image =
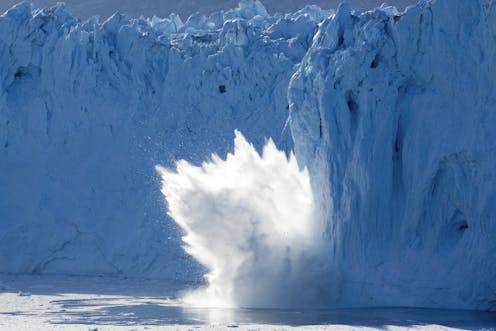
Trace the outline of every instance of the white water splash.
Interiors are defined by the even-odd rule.
[[[183,237],[186,251],[209,270],[206,276],[208,286],[185,294],[184,300],[188,305],[208,307],[325,307],[331,302],[333,285],[323,234],[323,223],[318,219],[307,169],[300,170],[292,153],[288,159],[285,153],[278,150],[272,140],[268,140],[260,156],[250,143],[236,130],[234,154],[228,154],[225,160],[215,155],[199,168],[183,160],[177,163],[177,170],[173,171],[157,166],[157,170],[163,178],[163,193],[169,206],[169,214],[187,234]]]

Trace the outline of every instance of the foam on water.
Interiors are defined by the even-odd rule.
[[[216,155],[198,167],[183,160],[178,162],[175,171],[156,166],[163,180],[162,191],[168,204],[169,214],[184,231],[185,250],[209,270],[205,276],[208,286],[186,293],[183,299],[188,305],[210,307],[325,307],[332,301],[334,284],[328,266],[329,260],[323,236],[324,226],[314,202],[308,171],[299,168],[293,154],[288,158],[284,152],[278,150],[272,140],[268,139],[261,156],[249,142],[236,130],[234,152],[223,159]]]

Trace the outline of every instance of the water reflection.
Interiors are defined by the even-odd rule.
[[[471,311],[398,308],[352,309],[316,310],[245,309],[205,308],[193,308],[177,306],[175,302],[157,298],[152,299],[99,297],[98,299],[67,299],[55,300],[51,303],[58,308],[51,311],[52,317],[50,321],[54,324],[126,325],[202,325],[206,324],[223,325],[261,324],[295,326],[312,325],[339,325],[376,327],[380,328],[390,326],[406,326],[439,325],[449,327],[472,329],[478,329],[490,327],[496,327],[496,313]]]
[[[0,320],[7,315],[40,315],[47,318],[48,322],[54,324],[115,325],[135,326],[142,325],[158,326],[177,325],[197,325],[212,324],[219,325],[262,324],[295,326],[310,325],[334,325],[367,326],[381,328],[392,326],[411,326],[436,325],[466,329],[483,329],[496,330],[496,313],[458,310],[415,309],[411,308],[338,309],[329,310],[273,309],[234,309],[194,308],[186,307],[174,299],[185,286],[162,281],[143,281],[109,278],[42,276],[25,276],[0,274],[0,283],[4,284],[0,292],[0,296],[15,294],[21,303],[30,300],[45,302],[45,306],[29,306],[30,310],[22,311],[8,309],[0,312]],[[30,297],[17,296],[19,292],[30,293]]]
[[[401,308],[345,309],[323,310],[290,310],[268,309],[242,309],[182,308],[183,320],[197,321],[202,324],[263,324],[296,326],[309,325],[329,325],[327,324],[362,326],[409,326],[434,324],[455,327],[475,327],[492,325],[496,326],[496,313],[458,310],[444,310]]]

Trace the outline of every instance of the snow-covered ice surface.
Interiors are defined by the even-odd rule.
[[[0,274],[0,280],[4,285],[0,292],[0,330],[110,330],[291,330],[295,329],[312,330],[370,330],[374,329],[401,330],[415,330],[419,329],[432,330],[479,330],[494,331],[496,327],[496,313],[475,312],[471,311],[410,309],[406,308],[388,309],[383,308],[371,309],[307,310],[233,309],[205,309],[184,307],[174,298],[179,288],[184,288],[184,284],[161,281],[153,281],[98,277],[42,276],[16,276]]]

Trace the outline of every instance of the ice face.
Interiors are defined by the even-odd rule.
[[[167,217],[160,190],[160,180],[153,168],[155,164],[171,165],[180,158],[198,164],[214,152],[223,155],[232,148],[234,128],[240,129],[259,150],[267,137],[272,137],[281,149],[289,151],[292,146],[289,128],[284,129],[287,119],[287,87],[292,73],[310,45],[319,21],[330,13],[316,8],[308,8],[288,16],[266,17],[258,3],[243,2],[238,8],[208,16],[199,14],[184,22],[174,15],[166,19],[133,19],[117,13],[102,23],[95,18],[82,23],[69,15],[63,5],[38,11],[26,3],[16,6],[0,17],[0,180],[0,270],[10,272],[105,274],[190,280],[201,278],[201,269],[182,252],[179,230]]]
[[[385,7],[359,16],[353,15],[348,6],[341,6],[335,16],[323,21],[314,38],[314,42],[291,81],[289,89],[291,129],[299,162],[309,167],[314,192],[329,220],[327,232],[331,244],[333,260],[342,272],[342,301],[344,305],[404,305],[494,309],[496,260],[491,254],[496,248],[495,170],[496,166],[495,137],[496,116],[494,111],[496,66],[495,24],[496,9],[492,1],[428,1],[401,14]]]
[[[199,279],[203,271],[181,251],[180,229],[167,219],[154,164],[170,167],[181,158],[197,165],[213,151],[222,157],[232,149],[232,133],[237,127],[259,151],[268,136],[286,153],[294,148],[298,163],[308,169],[315,209],[324,221],[330,267],[341,281],[335,305],[346,306],[402,305],[409,306],[494,309],[496,264],[495,259],[495,130],[496,7],[491,0],[457,1],[424,1],[401,14],[387,6],[365,13],[353,12],[349,6],[341,5],[336,13],[311,6],[292,14],[268,16],[256,2],[246,2],[236,9],[210,15],[197,14],[184,21],[173,15],[166,19],[133,19],[117,13],[102,24],[95,18],[82,22],[75,19],[61,6],[39,11],[24,2],[0,17],[0,271],[15,272],[98,274],[105,273],[177,279]]]

